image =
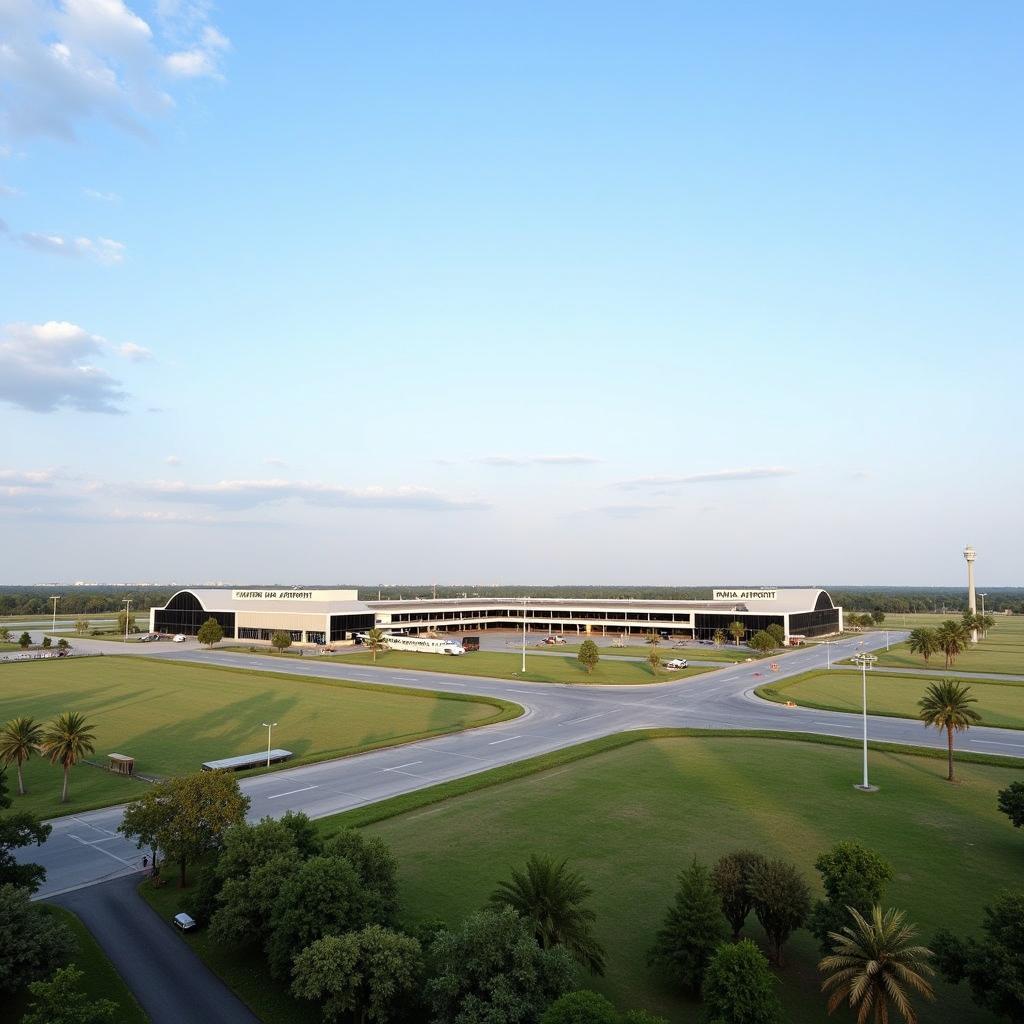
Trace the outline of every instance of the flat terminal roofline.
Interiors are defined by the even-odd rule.
[[[279,748],[274,748],[268,752],[264,751],[260,752],[204,762],[202,766],[203,770],[219,770],[223,769],[238,770],[250,767],[256,767],[267,764],[268,758],[271,763],[289,759],[294,756],[293,752]]]

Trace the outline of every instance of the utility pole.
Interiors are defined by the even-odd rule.
[[[52,595],[48,598],[53,602],[53,615],[51,632],[56,632],[56,615],[57,603],[60,599],[60,595]]]
[[[264,722],[261,724],[268,729],[268,737],[267,758],[266,765],[269,769],[271,762],[271,742],[272,728],[279,724],[275,722],[270,723]]]
[[[125,599],[122,603],[126,604],[125,636],[124,638],[126,644],[128,641],[128,637],[130,617],[130,611],[131,599]]]
[[[877,656],[865,653],[861,653],[851,660],[862,668],[863,734],[863,782],[854,787],[865,792],[876,792],[879,787],[870,785],[868,777],[868,733],[866,674],[867,670],[878,660]]]

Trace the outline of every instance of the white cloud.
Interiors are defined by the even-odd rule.
[[[113,192],[107,192],[85,187],[80,190],[85,197],[97,201],[110,203],[120,201],[120,196]]]
[[[392,509],[410,509],[422,511],[446,511],[481,510],[489,508],[488,504],[479,500],[454,498],[430,489],[409,485],[392,488],[376,487],[353,488],[318,482],[295,482],[278,479],[263,480],[227,480],[209,484],[190,484],[178,481],[160,480],[133,488],[139,497],[235,509],[251,508],[275,502],[297,500],[314,506],[331,507]]]
[[[670,507],[665,505],[641,504],[620,504],[597,507],[596,511],[615,518],[634,518],[662,511]]]
[[[756,467],[741,469],[727,469],[682,476],[653,476],[621,481],[615,486],[624,489],[639,489],[653,487],[672,487],[680,485],[736,481],[769,479],[795,475],[797,471],[787,467]]]
[[[219,60],[230,44],[208,21],[209,9],[204,5],[188,5],[188,18],[168,15],[160,20],[159,32],[121,0],[8,0],[0,5],[0,129],[15,135],[43,135],[74,141],[79,123],[91,118],[102,118],[132,132],[143,133],[145,120],[174,106],[164,87],[164,80],[175,77],[166,60],[171,53],[197,50],[210,58],[197,74],[220,76]]]
[[[283,468],[287,467],[287,462],[281,458],[273,457],[269,457],[264,459],[263,460],[263,464],[270,467]]]
[[[165,463],[172,466],[177,466],[182,464],[182,460],[179,456],[171,454],[167,456],[164,460]]]
[[[120,413],[126,396],[120,381],[90,363],[91,358],[101,358],[110,352],[112,345],[100,336],[89,333],[79,326],[65,321],[51,321],[41,324],[11,323],[0,328],[0,402],[35,412],[53,412],[64,407],[84,412]]]
[[[120,345],[117,352],[123,357],[133,362],[143,362],[153,360],[153,353],[148,349],[131,342],[127,342]]]
[[[11,186],[1,183],[0,184],[0,197],[9,198],[21,197],[23,194],[20,190]]]
[[[556,455],[536,455],[520,456],[498,455],[485,456],[474,460],[482,464],[497,467],[515,467],[531,465],[580,465],[597,464],[603,461],[598,458],[584,455],[574,454]]]
[[[86,237],[73,238],[61,235],[26,232],[17,237],[23,244],[37,251],[80,258],[90,258],[103,265],[111,266],[124,262],[125,244],[101,236],[94,239]]]

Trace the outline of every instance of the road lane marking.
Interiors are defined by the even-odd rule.
[[[422,759],[417,761],[410,762],[388,768],[383,769],[380,771],[394,771],[423,763]]]
[[[266,799],[275,799],[288,796],[318,788],[318,784],[316,784],[283,793],[280,793],[267,796]]]
[[[601,712],[597,714],[575,719],[560,723],[562,725],[577,724],[588,721],[614,713],[620,709],[617,708],[610,711]]]
[[[973,743],[978,744],[995,745],[1004,746],[1015,748],[1020,748],[1024,747],[1024,744],[1018,743],[1011,743],[979,739],[977,739],[972,741]]]
[[[106,850],[99,846],[95,846],[85,841],[74,835],[69,833],[69,837],[74,839],[83,845],[89,846],[93,849],[106,855],[118,861],[124,865],[135,870],[139,870],[138,864],[124,859],[111,852]]]
[[[490,742],[489,745],[495,745],[503,743],[520,738],[522,734],[514,736],[508,737],[494,741]]]
[[[812,720],[812,724],[823,725],[836,728],[851,729],[859,728],[856,724],[849,724],[837,722],[820,720]]]

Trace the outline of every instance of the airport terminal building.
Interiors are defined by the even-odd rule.
[[[152,632],[195,635],[200,625],[212,616],[220,623],[226,639],[268,642],[276,631],[288,632],[294,643],[331,644],[355,642],[355,635],[375,627],[413,635],[425,632],[469,632],[487,629],[523,629],[544,633],[611,636],[629,634],[665,633],[674,638],[708,640],[737,620],[744,625],[747,637],[774,624],[782,625],[788,642],[792,636],[819,637],[843,631],[843,613],[825,590],[815,588],[714,589],[710,600],[519,598],[455,598],[360,601],[356,590],[268,590],[187,589],[179,591],[161,608],[150,609],[150,628]]]

